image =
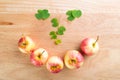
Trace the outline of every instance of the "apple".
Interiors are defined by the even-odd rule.
[[[39,67],[45,64],[48,58],[48,53],[45,49],[41,48],[39,48],[35,50],[30,54],[30,60],[32,64]]]
[[[19,50],[23,53],[31,53],[31,51],[35,48],[35,44],[32,39],[28,36],[23,36],[19,39],[18,44],[18,46]]]
[[[49,58],[46,64],[47,70],[51,72],[52,73],[56,73],[60,72],[63,68],[64,66],[63,61],[60,57],[54,56],[53,56]]]
[[[92,38],[87,38],[82,41],[80,47],[83,53],[84,53],[89,56],[96,54],[99,50],[99,46],[97,40],[98,42],[99,37],[99,35],[96,40]]]
[[[71,50],[67,51],[67,52],[64,57],[64,62],[67,68],[71,69],[75,69],[79,68],[83,65],[84,61],[84,59],[80,52],[76,50]]]

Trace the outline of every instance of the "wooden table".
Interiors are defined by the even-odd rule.
[[[0,0],[0,80],[120,80],[120,0],[66,0]],[[85,38],[87,37],[91,37],[96,38],[97,35],[101,36],[100,37],[99,43],[100,47],[100,50],[98,54],[92,57],[85,57],[85,63],[80,69],[70,70],[65,67],[62,72],[61,72],[57,74],[53,74],[47,71],[45,66],[41,67],[36,67],[31,64],[29,58],[29,56],[21,53],[18,49],[17,44],[18,40],[21,36],[22,33],[26,35],[28,35],[33,38],[36,44],[37,42],[37,47],[41,47],[46,49],[49,53],[50,57],[51,56],[55,55],[63,57],[66,51],[72,49],[79,49],[80,42]],[[54,45],[53,41],[50,39],[49,32],[54,29],[51,25],[50,20],[54,17],[55,17],[59,19],[60,24],[66,26],[67,30],[64,36],[60,37],[62,40],[62,44],[58,45],[59,46]],[[82,17],[71,22],[67,21],[66,17],[65,12],[71,9],[81,9],[83,13]],[[38,21],[34,16],[35,12],[36,14],[37,9],[47,9],[51,12],[51,17],[48,19],[44,21]]]

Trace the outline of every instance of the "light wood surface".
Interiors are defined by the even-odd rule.
[[[0,80],[120,80],[120,0],[0,0]],[[96,38],[97,35],[101,36],[100,37],[99,43],[100,47],[100,50],[98,54],[92,57],[85,57],[85,62],[83,66],[79,69],[75,70],[70,70],[65,67],[62,72],[61,72],[57,74],[53,74],[47,71],[45,66],[41,67],[36,67],[31,64],[28,55],[23,54],[18,50],[17,45],[18,40],[21,36],[22,33],[26,35],[28,35],[34,40],[37,45],[37,47],[41,47],[46,49],[49,53],[50,57],[51,56],[55,55],[63,57],[66,51],[72,49],[79,49],[80,42],[85,38],[87,37],[91,37]],[[61,25],[65,25],[67,29],[64,36],[60,37],[62,40],[62,44],[56,46],[50,38],[48,34],[52,30],[54,30],[51,25],[50,21],[52,17],[57,17],[59,20]],[[84,12],[83,13],[82,17],[72,22],[67,21],[65,13],[65,12],[70,9],[80,9]],[[48,9],[51,13],[51,17],[48,19],[44,21],[38,21],[34,16],[35,13],[37,9],[44,9],[44,8]]]

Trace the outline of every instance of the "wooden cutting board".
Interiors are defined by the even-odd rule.
[[[0,0],[0,80],[120,80],[120,0],[66,0]],[[50,56],[56,55],[59,56],[63,57],[66,51],[68,50],[75,49],[79,49],[80,42],[85,38],[87,37],[91,37],[96,38],[97,35],[101,36],[100,37],[99,43],[100,47],[100,50],[97,55],[96,55],[92,57],[85,57],[85,62],[83,66],[79,69],[75,70],[70,70],[65,67],[62,72],[61,72],[57,74],[53,74],[47,71],[45,66],[41,67],[36,67],[31,64],[28,55],[23,54],[18,50],[17,43],[22,34],[28,35],[34,40],[37,45],[37,47],[41,47],[44,48],[48,51]],[[51,25],[50,20],[54,17],[58,18],[59,21],[61,25],[64,25],[67,29],[64,36],[60,37],[62,40],[62,44],[56,46],[50,38],[49,33],[52,30],[54,30]],[[82,17],[71,22],[67,21],[66,17],[65,12],[71,9],[81,9],[83,13]],[[36,13],[37,9],[47,9],[49,10],[51,14],[50,18],[44,21],[40,21],[35,18],[34,15]]]

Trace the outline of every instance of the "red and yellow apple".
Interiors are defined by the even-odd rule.
[[[64,66],[63,61],[60,57],[54,56],[53,56],[49,58],[46,64],[46,66],[49,72],[50,71],[52,73],[56,73],[60,72],[63,68]]]
[[[33,65],[37,66],[41,66],[45,64],[48,58],[48,54],[46,50],[42,48],[41,48],[34,50],[30,55],[30,60]]]
[[[32,39],[28,36],[23,36],[19,39],[18,44],[18,46],[19,50],[23,53],[31,53],[31,51],[35,48],[35,44]]]
[[[98,36],[96,40],[92,38],[87,38],[82,41],[80,47],[83,53],[84,53],[89,56],[96,54],[99,50],[99,46],[97,40],[98,42],[99,37]]]
[[[67,68],[72,69],[80,68],[83,64],[84,60],[83,55],[82,57],[81,53],[76,50],[68,50],[70,51],[66,51],[68,52],[66,53],[64,58],[64,62]]]

